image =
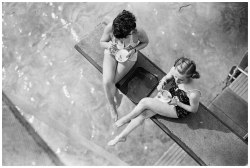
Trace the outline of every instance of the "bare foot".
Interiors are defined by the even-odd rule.
[[[108,142],[108,146],[113,146],[117,144],[119,142],[125,142],[126,140],[126,138],[125,137],[119,138],[117,135],[114,139]]]
[[[110,112],[112,120],[114,120],[115,123],[118,119],[118,114],[115,108],[111,106],[110,107]]]

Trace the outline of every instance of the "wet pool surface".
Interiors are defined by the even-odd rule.
[[[247,48],[247,38],[244,27],[229,27],[233,23],[237,23],[233,14],[234,4],[230,5],[223,3],[191,3],[191,6],[187,3],[3,3],[3,20],[2,25],[3,35],[2,82],[3,90],[42,137],[57,154],[70,165],[117,165],[121,164],[138,165],[153,165],[160,157],[174,142],[149,119],[130,135],[125,143],[121,143],[114,147],[107,147],[107,142],[120,132],[122,128],[117,130],[112,126],[102,85],[102,75],[76,52],[73,46],[102,21],[110,21],[123,9],[131,10],[137,17],[138,24],[144,28],[149,36],[150,44],[142,52],[166,72],[170,69],[175,59],[184,54],[188,55],[195,60],[202,76],[200,82],[204,103],[214,95],[210,91],[225,78],[232,65],[236,64],[240,61],[241,55]],[[121,117],[132,110],[135,105],[124,96],[118,110]],[[183,5],[187,7],[179,8]]]

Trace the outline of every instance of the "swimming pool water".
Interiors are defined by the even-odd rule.
[[[3,90],[17,106],[22,113],[57,154],[70,164],[75,165],[114,165],[118,164],[145,165],[152,165],[160,156],[167,149],[169,138],[150,121],[133,133],[126,143],[113,148],[108,147],[106,143],[117,134],[112,126],[102,86],[102,76],[91,65],[78,55],[73,46],[100,21],[94,14],[102,6],[97,3],[26,3],[3,3]],[[133,108],[133,104],[127,100],[123,102],[120,108],[124,114],[128,112]],[[107,6],[105,11],[112,11],[115,6],[118,8],[126,7],[126,3],[117,3],[117,5]]]

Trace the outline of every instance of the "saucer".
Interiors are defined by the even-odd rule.
[[[169,102],[170,100],[171,102],[172,96],[170,92],[166,90],[162,90],[161,95],[163,96],[161,97],[165,99],[164,100]]]
[[[115,55],[116,60],[119,62],[123,62],[127,61],[129,57],[127,57],[129,52],[125,49],[122,49],[118,51],[117,52]]]

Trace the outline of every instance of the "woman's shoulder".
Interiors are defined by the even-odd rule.
[[[136,27],[136,31],[137,29],[136,34],[140,37],[147,35],[146,34],[145,30],[141,27]]]
[[[200,97],[201,95],[201,91],[197,82],[194,80],[191,84],[186,87],[186,91],[189,92],[190,96],[193,97],[198,97],[196,96]]]
[[[172,73],[173,73],[175,69],[174,65],[173,68],[172,66],[169,72]]]
[[[197,98],[201,97],[201,91],[197,89],[194,89],[190,91],[190,97],[193,98]]]
[[[167,74],[168,75],[172,76],[175,68],[173,65],[173,68],[172,66]]]
[[[112,22],[111,22],[107,24],[104,30],[106,33],[112,33]]]

